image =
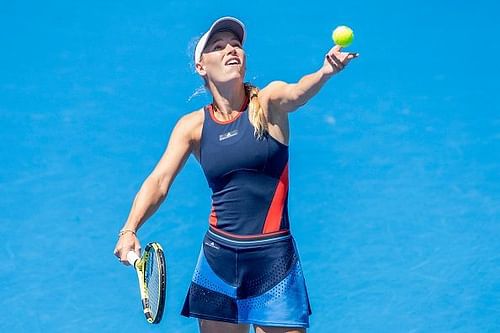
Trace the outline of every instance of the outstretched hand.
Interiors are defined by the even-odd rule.
[[[348,65],[351,60],[359,56],[359,53],[346,52],[342,52],[342,47],[336,44],[332,49],[331,48],[325,56],[324,64],[322,69],[324,74],[328,75],[332,75],[337,73],[343,69]]]

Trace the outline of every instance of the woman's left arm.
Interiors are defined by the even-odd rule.
[[[325,59],[323,65],[318,71],[304,76],[296,83],[291,84],[281,81],[273,81],[259,92],[259,95],[267,100],[269,104],[281,111],[288,112],[292,112],[309,101],[313,96],[317,94],[323,85],[334,75],[346,67],[351,60],[359,56],[359,53],[342,52],[340,46],[336,45],[325,55]]]

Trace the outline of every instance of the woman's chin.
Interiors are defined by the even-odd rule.
[[[228,71],[224,77],[221,81],[229,81],[238,80],[243,80],[244,74],[243,75],[240,71],[234,70],[232,71]]]
[[[242,71],[241,68],[237,67],[232,67],[234,68],[229,68],[226,72],[227,75],[236,75],[240,76],[242,75]]]

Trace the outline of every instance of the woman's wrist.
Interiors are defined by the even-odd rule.
[[[135,237],[136,235],[136,230],[128,228],[124,228],[119,231],[118,236],[120,237],[127,233],[132,233]]]
[[[333,76],[339,72],[339,71],[334,68],[333,70],[330,68],[326,66],[323,66],[320,70],[320,71],[322,78],[327,80],[329,79]],[[331,66],[330,64],[329,66]]]

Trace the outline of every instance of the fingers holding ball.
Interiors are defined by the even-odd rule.
[[[347,26],[344,25],[336,27],[332,33],[332,38],[335,44],[334,46],[326,56],[329,63],[338,71],[342,70],[347,65],[349,61],[359,56],[359,53],[349,52],[342,52],[342,48],[346,47],[352,44],[354,38],[354,34],[352,29]]]

